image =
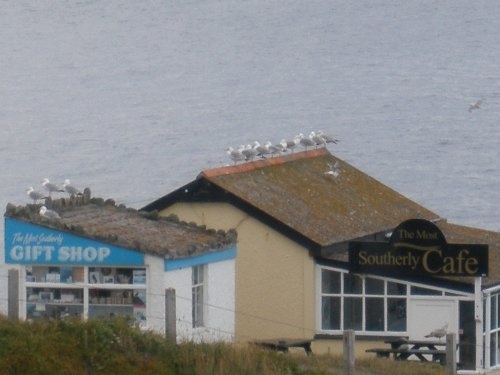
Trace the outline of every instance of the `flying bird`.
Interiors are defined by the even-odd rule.
[[[475,102],[470,104],[468,110],[470,112],[474,111],[472,110],[480,109],[482,102],[484,100],[480,99]]]
[[[42,184],[47,191],[49,192],[49,196],[51,196],[51,193],[54,192],[63,192],[65,191],[55,184],[50,182],[48,178],[44,178],[42,182]]]
[[[68,193],[71,195],[77,195],[82,194],[79,189],[78,189],[73,185],[71,183],[69,179],[65,179],[64,183],[63,184],[63,189]]]
[[[32,199],[33,199],[33,203],[36,204],[38,200],[44,199],[45,197],[43,194],[37,191],[35,191],[33,187],[29,187],[26,191],[28,196]]]
[[[39,214],[44,217],[51,219],[58,218],[60,218],[60,215],[55,211],[49,209],[48,210],[46,206],[41,206],[40,211],[39,209]]]
[[[328,163],[329,170],[326,172],[325,171],[325,175],[330,175],[336,178],[337,177],[339,176],[341,169],[340,170],[340,165],[338,161],[336,161],[335,164],[331,165],[333,164]]]
[[[427,335],[424,336],[427,338],[437,338],[439,339],[443,337],[447,334],[448,323],[446,323],[443,327],[436,329],[432,331]]]

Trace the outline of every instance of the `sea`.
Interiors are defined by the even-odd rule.
[[[500,14],[500,1],[431,0],[405,1],[381,0],[174,0],[85,0],[7,1],[0,2],[0,178],[0,206],[30,204],[25,190],[31,186],[40,191],[43,177],[60,184],[66,179],[81,188],[89,187],[93,194],[137,209],[195,179],[202,170],[232,164],[226,152],[229,146],[286,139],[320,130],[340,140],[327,148],[334,155],[454,223],[500,232]],[[3,250],[3,224],[0,228],[0,245]],[[479,99],[479,108],[468,110]]]

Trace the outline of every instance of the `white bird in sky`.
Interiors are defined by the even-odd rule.
[[[480,99],[475,102],[470,104],[468,110],[470,112],[474,111],[472,110],[480,109],[482,102],[484,100]]]
[[[76,195],[81,194],[80,190],[78,189],[73,185],[71,183],[69,179],[65,179],[64,183],[63,184],[63,189],[68,193],[71,195]]]
[[[443,337],[447,334],[448,323],[446,323],[443,327],[436,329],[431,332],[427,335],[424,336],[427,338],[437,338],[439,339]]]
[[[60,218],[60,215],[55,211],[49,209],[48,210],[46,206],[41,206],[40,211],[39,209],[39,214],[44,217],[52,219],[56,218]]]
[[[34,200],[32,201],[36,204],[37,201],[45,198],[45,196],[41,193],[37,191],[35,191],[33,187],[29,187],[26,191],[28,196],[32,199]]]
[[[49,196],[51,196],[51,193],[54,192],[63,192],[65,191],[55,184],[50,182],[51,181],[47,178],[44,178],[42,182],[42,184],[47,191],[49,192]]]

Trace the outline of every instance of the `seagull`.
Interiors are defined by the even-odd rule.
[[[325,175],[330,175],[337,178],[340,173],[340,165],[338,161],[336,161],[335,164],[331,165],[333,164],[328,163],[329,169],[329,171],[325,172]]]
[[[444,337],[447,333],[448,323],[446,323],[443,327],[436,329],[431,332],[427,335],[424,336],[427,338],[432,338],[432,337],[440,339],[440,338]]]
[[[44,178],[42,182],[42,184],[47,191],[49,192],[49,196],[51,196],[51,193],[54,192],[63,192],[65,191],[55,184],[51,183],[50,182],[48,178]]]
[[[468,111],[471,112],[476,109],[480,109],[480,105],[482,104],[482,99],[480,99],[475,102],[470,104],[469,107]]]
[[[265,143],[268,145],[269,151],[272,156],[280,154],[286,151],[286,148],[281,143],[274,145],[270,142],[267,142],[269,143]]]
[[[36,204],[37,201],[45,198],[45,196],[41,193],[37,191],[35,191],[33,187],[29,187],[26,191],[28,196],[32,199],[34,200],[32,201]]]
[[[63,186],[64,190],[71,195],[77,195],[81,194],[80,190],[79,190],[74,186],[71,183],[69,179],[65,179]]]
[[[257,152],[254,147],[251,146],[253,145],[248,144],[247,145],[241,152],[244,156],[246,161],[251,161],[257,156]]]
[[[55,211],[47,209],[46,206],[41,206],[40,211],[39,209],[39,214],[44,217],[51,219],[58,218],[60,218],[60,215]]]
[[[307,152],[307,148],[311,146],[315,146],[316,145],[314,141],[309,137],[310,138],[307,138],[301,133],[298,135],[300,144],[305,148]]]
[[[233,160],[235,165],[238,161],[243,161],[245,160],[245,156],[242,153],[243,148],[244,150],[244,146],[239,146],[236,150],[231,147],[230,146],[227,150],[228,155],[230,156],[231,160]]]
[[[280,143],[282,144],[286,144],[286,149],[291,151],[293,153],[296,146],[300,143],[300,139],[299,136],[297,136],[292,140],[287,140],[283,139]]]
[[[326,140],[319,134],[317,134],[313,131],[312,131],[309,136],[312,140],[315,143],[316,147],[321,146],[326,146]]]
[[[265,154],[266,155],[270,153],[269,146],[271,143],[272,142],[268,141],[263,145],[262,145],[257,141],[255,141],[254,144],[255,145],[254,147],[257,152],[257,156],[260,156],[261,158],[265,158]]]
[[[323,131],[319,130],[317,133],[318,136],[322,138],[325,142],[326,143],[332,143],[336,144],[338,143],[338,139],[336,139],[330,136],[323,133]]]

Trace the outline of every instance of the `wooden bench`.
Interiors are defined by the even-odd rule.
[[[305,352],[308,356],[312,354],[311,345],[312,340],[304,339],[271,339],[269,340],[261,340],[254,342],[257,345],[269,349],[285,353],[289,351],[289,348],[303,348]]]
[[[428,349],[416,349],[382,348],[373,348],[365,350],[368,352],[375,353],[379,357],[384,357],[388,358],[392,353],[395,360],[406,360],[413,355],[423,362],[427,362],[429,360],[424,355],[432,355],[432,362],[440,362],[441,364],[445,364],[446,350]]]

